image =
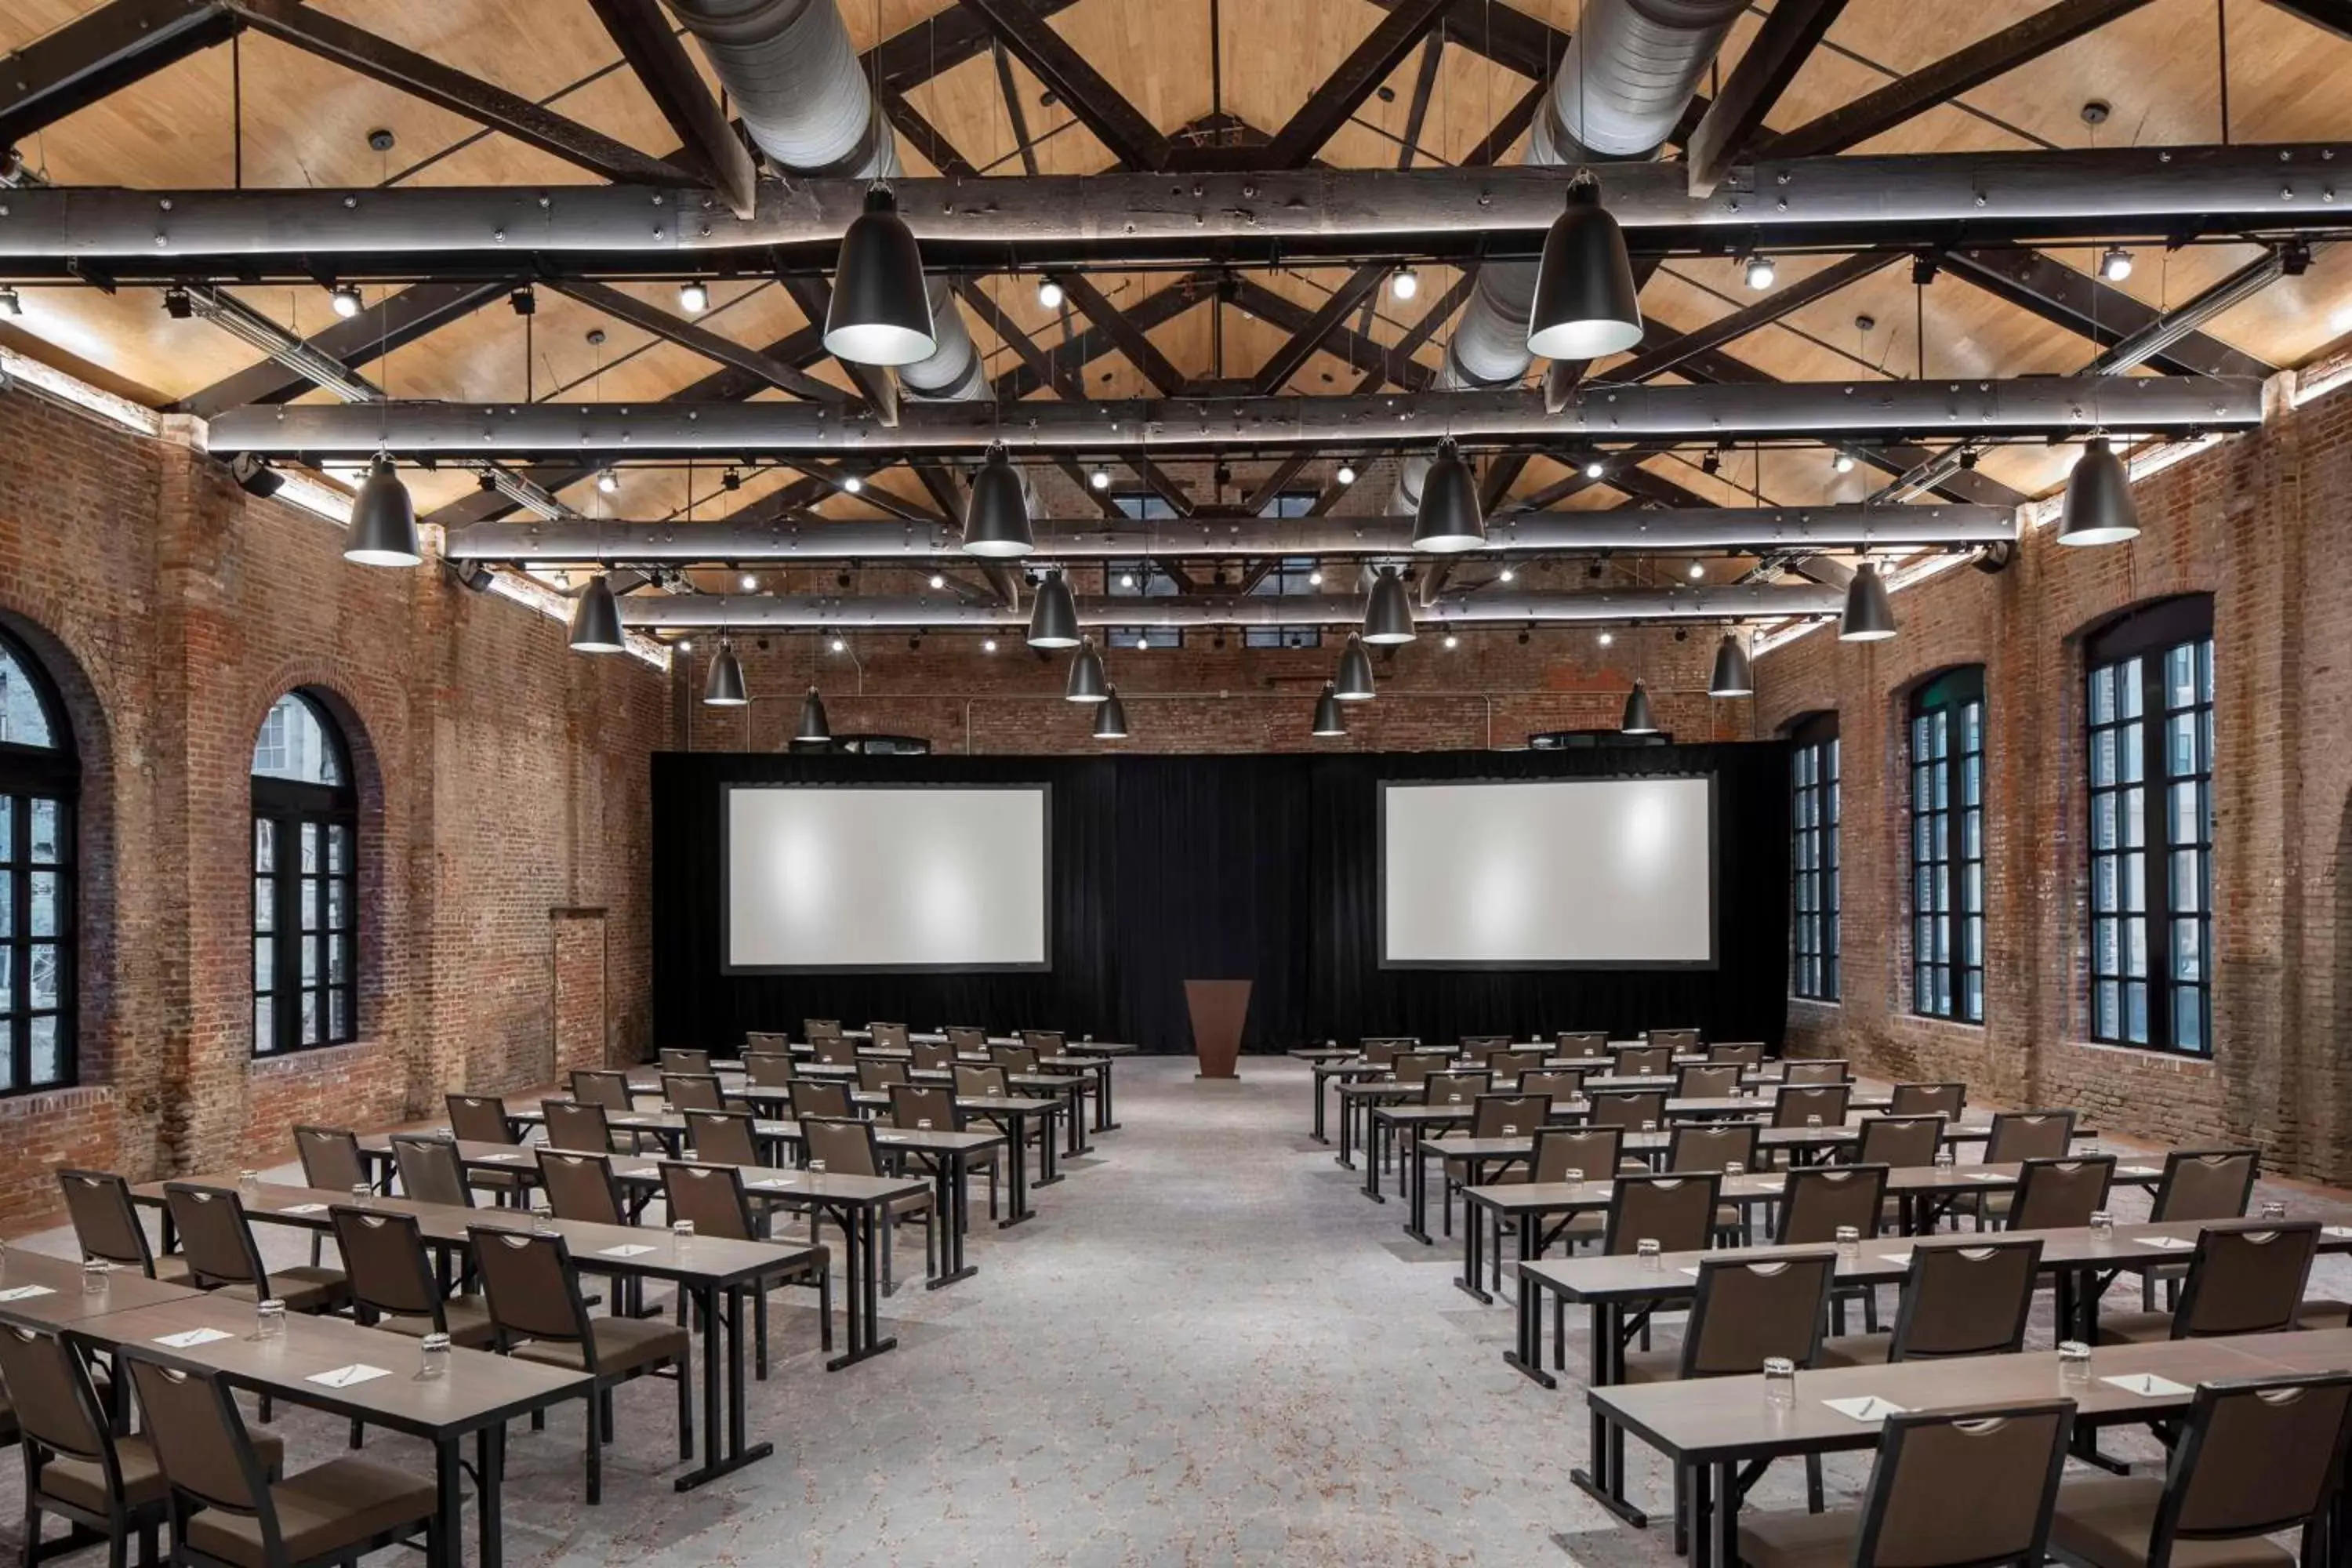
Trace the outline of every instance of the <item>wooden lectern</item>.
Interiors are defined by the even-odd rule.
[[[1252,984],[1250,980],[1186,980],[1184,984],[1199,1068],[1197,1078],[1231,1079],[1237,1077],[1235,1068],[1247,1013]]]

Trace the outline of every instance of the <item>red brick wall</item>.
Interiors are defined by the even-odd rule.
[[[2279,1167],[2331,1180],[2352,1178],[2352,1081],[2340,1043],[2352,1018],[2352,886],[2342,872],[2352,837],[2352,698],[2336,661],[2352,629],[2352,558],[2337,546],[2343,498],[2352,494],[2352,396],[2326,397],[2142,481],[2135,491],[2145,531],[2133,545],[2074,551],[2037,531],[2002,574],[1955,568],[1896,595],[1901,634],[1888,643],[1847,646],[1818,631],[1758,660],[1757,722],[1766,734],[1811,710],[1837,710],[1843,740],[1844,974],[1838,1005],[1791,1004],[1791,1045],[1898,1076],[1967,1078],[1987,1099],[2075,1105],[2105,1125],[2177,1142],[2251,1142]],[[2116,609],[2189,590],[2215,595],[2217,714],[2213,1058],[2201,1060],[2088,1044],[2081,634]],[[1988,1015],[1983,1027],[1911,1016],[1907,1005],[1905,696],[1913,683],[1948,665],[1986,665],[1988,726]]]
[[[0,1222],[53,1209],[52,1167],[68,1161],[146,1175],[286,1157],[292,1121],[363,1124],[427,1110],[448,1088],[509,1089],[542,1073],[552,1046],[551,910],[583,903],[613,908],[612,1025],[616,1038],[642,1039],[648,1014],[645,900],[648,755],[668,740],[664,681],[638,661],[571,657],[559,624],[519,605],[455,587],[436,570],[384,573],[343,563],[341,529],[301,510],[245,497],[214,461],[173,441],[142,438],[21,393],[0,397],[0,616],[35,645],[64,690],[82,758],[80,1088],[0,1101]],[[250,1043],[249,757],[263,714],[293,687],[317,689],[343,721],[362,793],[361,1041],[352,1046],[257,1063]]]

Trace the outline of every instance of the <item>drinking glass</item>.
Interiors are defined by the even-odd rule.
[[[695,1236],[695,1225],[691,1219],[677,1219],[673,1222],[670,1228],[675,1240],[681,1244],[689,1240]]]
[[[353,1205],[362,1207],[367,1207],[373,1195],[373,1188],[367,1182],[352,1184],[350,1195]]]
[[[2088,1383],[2091,1375],[2091,1347],[2086,1343],[2077,1341],[2065,1341],[2058,1343],[2057,1352],[2062,1381],[2072,1384]]]
[[[450,1335],[437,1331],[425,1334],[420,1339],[420,1361],[416,1379],[422,1381],[438,1380],[447,1375],[452,1358]]]
[[[1850,1259],[1858,1257],[1860,1233],[1857,1227],[1851,1226],[1838,1226],[1833,1233],[1836,1248],[1842,1258]]]
[[[285,1331],[286,1306],[281,1300],[270,1299],[257,1303],[257,1339],[269,1340],[282,1337]]]
[[[1728,1161],[1723,1166],[1722,1173],[1726,1180],[1736,1179],[1745,1174],[1745,1167],[1743,1162]]]
[[[1564,1170],[1562,1173],[1562,1179],[1566,1184],[1580,1184],[1585,1180],[1585,1173],[1581,1169],[1570,1167]]]
[[[2260,1217],[2266,1221],[2284,1221],[2287,1215],[2287,1205],[2282,1201],[2272,1200],[2262,1203],[2259,1210]]]
[[[544,1237],[551,1237],[559,1234],[555,1216],[550,1208],[535,1206],[531,1212],[531,1226],[533,1234]]]
[[[260,1173],[257,1170],[245,1169],[238,1173],[238,1186],[247,1194],[257,1191],[260,1184]]]
[[[1643,1120],[1641,1124],[1641,1131],[1646,1133],[1654,1133],[1658,1129],[1658,1123],[1654,1120]]]
[[[928,1132],[933,1131],[934,1125],[933,1121],[929,1118],[919,1118],[917,1125],[919,1131]]]
[[[1661,1243],[1655,1238],[1643,1237],[1637,1240],[1636,1253],[1642,1268],[1654,1270],[1662,1268],[1661,1256],[1662,1251]]]
[[[1789,1409],[1794,1407],[1796,1370],[1793,1361],[1786,1357],[1774,1356],[1765,1358],[1762,1366],[1765,1396],[1768,1405],[1777,1409]]]
[[[111,1265],[108,1260],[94,1256],[85,1257],[82,1272],[82,1284],[85,1294],[101,1294],[108,1289]]]
[[[1939,1144],[1934,1158],[1934,1167],[1939,1171],[1949,1172],[1954,1168],[1956,1162],[1954,1151],[1948,1144]]]
[[[1823,1124],[1822,1117],[1817,1114],[1808,1114],[1805,1124],[1808,1129],[1820,1129]]]
[[[2092,1213],[2089,1216],[2089,1228],[2094,1236],[2103,1238],[2111,1237],[2114,1229],[2114,1216],[2109,1211],[2100,1210]]]
[[[807,1163],[806,1169],[814,1176],[821,1176],[827,1173],[827,1162],[822,1159],[812,1159]]]

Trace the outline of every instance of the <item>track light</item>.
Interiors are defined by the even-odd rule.
[[[1064,289],[1058,282],[1049,276],[1041,276],[1036,288],[1036,299],[1039,306],[1048,310],[1057,310],[1063,305],[1066,296]]]
[[[355,286],[337,285],[331,289],[331,306],[335,315],[347,320],[356,317],[362,310],[363,303],[361,293]]]
[[[1475,479],[1451,437],[1441,441],[1436,455],[1425,471],[1416,512],[1412,543],[1415,550],[1426,552],[1455,552],[1480,548],[1486,541]]]
[[[1020,478],[1003,446],[992,446],[973,481],[965,521],[962,547],[967,553],[990,559],[1008,559],[1026,555],[1034,549],[1034,535]]]
[[[1888,595],[1875,567],[1866,562],[1858,567],[1848,588],[1844,609],[1840,620],[1839,638],[1848,641],[1876,641],[1893,637],[1896,633],[1896,623]]]
[[[1851,472],[1854,467],[1854,459],[1850,453],[1842,450],[1833,455],[1832,465],[1835,471],[1842,474]]]
[[[943,574],[938,573],[932,573],[928,579],[928,585],[934,590],[944,589],[947,581]]]
[[[1358,471],[1350,463],[1343,462],[1338,466],[1334,476],[1338,484],[1342,487],[1350,486],[1357,481]]]
[[[1324,574],[1320,566],[1318,564],[1311,567],[1308,573],[1307,580],[1310,586],[1320,586],[1324,581]]]
[[[1096,740],[1123,740],[1129,737],[1124,708],[1116,686],[1112,685],[1108,689],[1107,696],[1097,708],[1092,735]]]
[[[1598,457],[1588,460],[1583,467],[1582,472],[1585,478],[1591,480],[1598,480],[1606,476],[1607,468],[1605,461]]]
[[[682,310],[690,315],[699,314],[709,308],[709,297],[707,286],[698,281],[689,281],[680,286],[678,292],[678,302]]]
[[[2111,246],[2101,256],[2099,265],[2100,276],[2109,282],[2120,282],[2129,278],[2133,269],[2133,258],[2131,253],[2122,246]]]
[[[1368,597],[1361,634],[1364,642],[1379,646],[1398,646],[1413,641],[1415,635],[1411,607],[1404,587],[1393,567],[1381,567],[1376,576]]]
[[[1531,355],[1552,360],[1593,360],[1633,348],[1643,333],[1637,290],[1622,231],[1602,205],[1598,180],[1584,177],[1569,186],[1565,209],[1549,230],[1539,265],[1527,343]]]
[[[807,690],[793,737],[797,742],[829,742],[832,737],[827,715],[817,687],[813,682]]]
[[[243,490],[257,498],[265,499],[276,493],[282,486],[284,478],[269,466],[266,458],[251,452],[240,452],[229,461],[230,475]]]
[[[1689,564],[1687,574],[1693,581],[1703,580],[1706,572],[1703,562],[1694,561]]]
[[[994,654],[998,649],[997,638],[992,637],[983,638],[982,645],[982,651],[986,654]]]
[[[409,567],[420,564],[422,557],[412,499],[389,457],[379,454],[353,501],[344,556],[349,561],[366,565]]]
[[[617,493],[621,487],[616,472],[610,468],[604,468],[598,473],[595,482],[596,488],[600,492],[608,495]]]
[[[855,473],[845,475],[841,482],[841,488],[845,492],[855,495],[862,492],[865,487],[865,482],[861,476]]]
[[[887,188],[877,184],[867,192],[863,213],[847,227],[841,244],[823,340],[825,350],[841,359],[868,365],[899,366],[919,363],[936,353],[937,342],[918,243],[901,216]]]
[[[1776,265],[1768,256],[1757,255],[1749,257],[1745,264],[1744,274],[1746,284],[1751,290],[1761,291],[1770,289],[1776,280]]]
[[[1108,490],[1111,483],[1111,476],[1107,467],[1098,464],[1091,469],[1088,477],[1089,488],[1098,492]]]
[[[1393,297],[1401,300],[1408,300],[1417,297],[1419,281],[1416,270],[1409,266],[1399,268],[1391,278],[1391,289]]]
[[[1375,679],[1369,654],[1360,635],[1351,632],[1339,661],[1333,688],[1334,699],[1339,702],[1370,700],[1376,695]]]
[[[1082,639],[1070,667],[1066,683],[1065,697],[1066,701],[1082,704],[1105,702],[1108,699],[1109,688],[1103,662],[1090,637]]]
[[[739,578],[740,591],[746,593],[757,592],[761,584],[759,577],[755,574],[744,573]]]
[[[1727,633],[1718,644],[1708,695],[1715,698],[1727,699],[1753,695],[1754,687],[1749,658],[1735,636]]]
[[[575,603],[569,632],[569,645],[573,651],[595,654],[621,653],[625,647],[615,599],[605,574],[594,575]]]
[[[1516,581],[1517,574],[1516,567],[1506,561],[1499,568],[1497,575],[1500,582],[1507,584]]]
[[[829,641],[829,650],[835,654],[842,654],[847,652],[845,640],[836,636]]]
[[[703,700],[704,705],[718,707],[740,707],[748,704],[748,696],[740,666],[728,638],[722,636],[719,651],[709,666]]]
[[[2126,468],[2104,437],[2090,439],[2069,478],[2064,490],[2057,542],[2074,547],[2123,542],[2137,537],[2140,529]]]
[[[1078,647],[1081,640],[1075,601],[1063,573],[1057,570],[1049,573],[1038,586],[1033,600],[1033,611],[1027,639],[1030,647],[1049,650]]]
[[[1614,632],[1604,630],[1598,634],[1597,642],[1600,647],[1606,647],[1612,646],[1614,641]]]
[[[1447,632],[1442,641],[1442,647],[1449,651],[1457,648],[1459,645],[1459,638],[1454,633]]]
[[[1629,735],[1647,735],[1658,733],[1658,730],[1644,685],[1638,679],[1629,693],[1623,708],[1621,722],[1621,732]]]
[[[1334,682],[1326,680],[1316,704],[1310,734],[1318,738],[1344,737],[1347,732],[1343,713],[1337,697]]]

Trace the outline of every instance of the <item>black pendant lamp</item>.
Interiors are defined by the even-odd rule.
[[[1638,679],[1626,698],[1621,722],[1621,732],[1629,735],[1649,735],[1657,733],[1658,730],[1644,685]]]
[[[569,645],[574,651],[600,654],[623,652],[625,647],[615,600],[606,577],[601,574],[593,578],[575,603],[570,626]]]
[[[2127,542],[2137,537],[2141,530],[2131,496],[2127,471],[2105,437],[2092,437],[2071,474],[2064,491],[2056,542],[2072,546],[2089,546]]]
[[[1486,538],[1475,475],[1460,456],[1456,445],[1450,437],[1442,441],[1423,477],[1412,541],[1415,550],[1429,552],[1457,552],[1483,548]]]
[[[1347,732],[1343,712],[1339,701],[1334,682],[1326,681],[1316,705],[1310,734],[1318,738],[1344,737]]]
[[[419,565],[422,557],[412,499],[389,456],[378,455],[356,496],[351,516],[349,535],[343,554],[347,560],[365,565],[404,567]]]
[[[1027,637],[1029,647],[1052,650],[1079,647],[1081,639],[1075,601],[1062,571],[1051,571],[1039,584],[1034,598],[1032,617]]]
[[[719,651],[711,662],[707,678],[703,701],[705,705],[719,707],[739,707],[748,704],[748,696],[741,668],[728,639],[722,637]]]
[[[1373,668],[1362,638],[1360,634],[1350,633],[1339,661],[1335,680],[1328,691],[1338,702],[1370,700],[1377,694]]]
[[[1065,693],[1066,700],[1074,703],[1105,703],[1111,693],[1100,656],[1088,637],[1083,639],[1069,668]]]
[[[885,186],[869,189],[861,216],[851,223],[842,239],[823,339],[824,349],[842,360],[869,365],[903,366],[931,357],[937,345],[919,246]]]
[[[1735,698],[1753,695],[1754,688],[1750,661],[1746,650],[1733,635],[1726,634],[1718,645],[1708,694],[1715,698]]]
[[[1393,567],[1381,567],[1376,576],[1369,595],[1361,629],[1362,641],[1378,646],[1397,646],[1412,642],[1415,637],[1412,612],[1404,586]]]
[[[1643,335],[1637,289],[1622,231],[1602,205],[1598,181],[1585,176],[1570,185],[1565,210],[1549,228],[1541,256],[1527,342],[1531,354],[1549,360],[1591,360],[1633,349]]]
[[[817,687],[814,683],[808,689],[794,731],[793,740],[803,742],[829,742],[832,738],[826,713]]]
[[[990,559],[1008,559],[1028,555],[1034,548],[1034,533],[1020,479],[1003,446],[992,446],[974,479],[965,520],[962,547],[966,553]]]
[[[1097,709],[1096,721],[1092,733],[1096,740],[1125,740],[1129,733],[1123,704],[1114,685],[1108,688],[1107,697]]]
[[[1896,621],[1886,589],[1874,566],[1866,563],[1857,568],[1848,589],[1838,636],[1845,641],[1873,641],[1888,639],[1896,635]]]

